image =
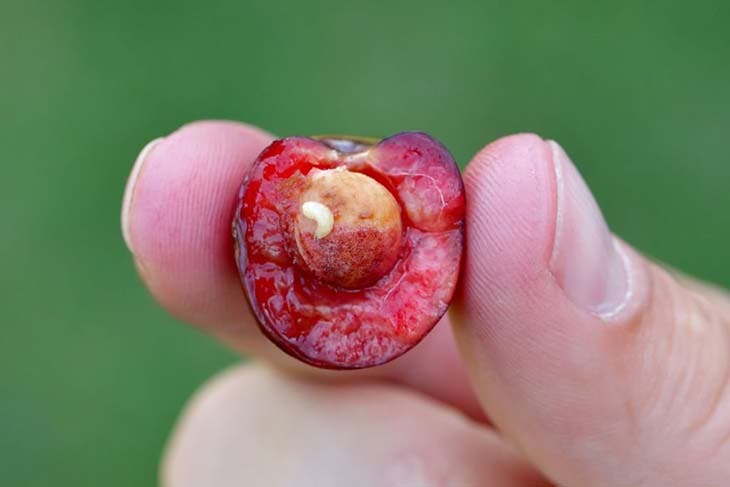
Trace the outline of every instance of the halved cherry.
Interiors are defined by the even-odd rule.
[[[446,311],[457,283],[463,243],[465,197],[459,169],[445,147],[425,133],[404,132],[377,142],[367,139],[330,136],[316,138],[290,137],[275,141],[259,155],[242,185],[233,222],[236,259],[246,297],[264,333],[285,352],[317,367],[348,369],[378,365],[394,359],[418,343]]]

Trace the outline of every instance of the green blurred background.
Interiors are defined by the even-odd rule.
[[[337,132],[382,136],[409,128],[428,131],[446,143],[462,165],[486,142],[510,132],[533,131],[562,142],[582,170],[616,232],[647,253],[709,280],[730,286],[730,158],[727,153],[730,121],[730,2],[700,2],[563,2],[402,2],[129,2],[0,0],[0,130],[2,174],[0,178],[0,325],[0,486],[153,486],[160,452],[183,402],[202,381],[237,357],[201,334],[177,323],[157,307],[138,281],[119,233],[119,208],[127,172],[144,143],[196,118],[224,118],[248,121],[280,134]]]

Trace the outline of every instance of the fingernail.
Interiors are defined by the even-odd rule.
[[[629,295],[628,274],[624,257],[620,252],[597,204],[587,185],[562,147],[553,141],[549,141],[552,151],[557,187],[557,215],[555,239],[550,264],[551,270],[567,297],[577,306],[593,314],[606,318],[618,313],[625,305]]]
[[[133,253],[130,234],[130,214],[133,202],[136,185],[141,170],[146,160],[154,148],[165,137],[160,137],[146,144],[137,157],[127,182],[125,189],[123,200],[121,216],[121,224],[122,234],[126,245],[129,251]]]

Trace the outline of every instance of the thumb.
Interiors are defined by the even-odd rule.
[[[467,192],[467,250],[462,285],[453,313],[455,331],[477,393],[490,418],[557,484],[566,486],[725,485],[730,475],[730,300],[722,291],[672,275],[649,261],[612,236],[591,193],[563,149],[531,134],[504,138],[483,149],[470,164],[464,176]]]

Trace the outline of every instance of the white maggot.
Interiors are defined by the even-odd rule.
[[[315,221],[317,226],[314,234],[316,238],[322,238],[328,235],[332,231],[334,224],[334,217],[332,211],[325,205],[316,201],[307,201],[302,204],[301,208],[302,214],[306,217]]]

